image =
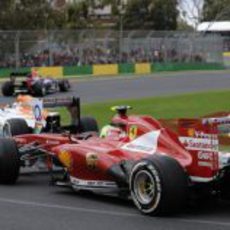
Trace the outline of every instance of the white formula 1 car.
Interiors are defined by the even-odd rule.
[[[30,96],[24,95],[25,96],[19,95],[14,103],[13,103],[9,105],[2,106],[0,109],[0,136],[14,136],[16,135],[29,133],[36,128],[36,119],[34,114],[33,107],[34,103],[38,100]],[[43,128],[46,124],[46,118],[48,114],[47,110],[42,109],[41,113],[40,124]]]
[[[80,117],[80,98],[74,96],[70,97],[58,98],[59,97],[42,99],[34,98],[28,95],[19,95],[14,103],[0,107],[0,137],[8,137],[25,134],[32,133],[38,133],[42,132],[51,133],[57,133],[64,132],[77,133],[89,131],[98,131],[98,127],[94,118],[88,117]],[[47,110],[47,109],[56,107],[65,107],[69,113],[71,120],[70,124],[65,125],[61,125],[61,118],[59,113],[51,110]],[[94,126],[90,127],[89,123]]]

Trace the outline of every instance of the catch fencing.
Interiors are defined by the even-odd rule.
[[[223,40],[220,36],[214,35],[206,35],[193,32],[157,31],[126,31],[104,30],[59,30],[57,31],[0,31],[0,48],[1,52],[0,59],[0,67],[13,68],[43,66],[79,66],[97,64],[124,63],[141,63],[145,62],[154,63],[167,63],[171,62],[186,63],[196,62],[201,63],[223,63],[223,59],[222,55],[223,49]]]

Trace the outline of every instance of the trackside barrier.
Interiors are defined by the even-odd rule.
[[[135,66],[135,74],[147,74],[151,73],[151,64],[149,63],[136,63]]]
[[[4,68],[0,69],[0,78],[9,77],[10,73],[15,71],[23,73],[29,72],[33,69],[37,69],[41,76],[62,77],[71,77],[88,76],[93,75],[91,76],[111,75],[111,76],[119,74],[148,74],[157,72],[170,71],[175,71],[198,70],[223,70],[226,68],[222,64],[218,63],[136,63],[134,64],[107,64],[76,66],[67,66],[63,67],[59,66],[55,67],[36,67],[20,68],[16,70],[12,68]]]
[[[41,67],[33,68],[31,69],[36,69],[38,71],[39,75],[44,76],[49,76],[57,78],[62,77],[63,77],[63,67],[58,66],[56,67]]]
[[[230,52],[224,52],[223,55],[223,60],[224,58],[223,62],[224,60],[224,64],[228,69],[230,66]]]
[[[117,75],[118,73],[118,64],[102,64],[98,65],[93,65],[93,74],[94,76],[109,75]]]
[[[63,67],[63,75],[66,76],[77,76],[88,75],[92,75],[93,73],[93,66],[91,65],[84,65],[82,66],[73,66]]]

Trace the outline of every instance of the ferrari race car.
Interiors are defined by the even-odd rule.
[[[142,115],[127,115],[127,106],[114,107],[118,113],[112,120],[112,133],[107,130],[107,134],[100,137],[93,132],[83,132],[90,131],[95,122],[85,122],[86,130],[73,134],[65,132],[55,133],[25,134],[6,139],[0,139],[0,182],[4,184],[13,184],[18,180],[19,169],[43,155],[47,158],[47,166],[52,171],[53,165],[57,164],[63,168],[61,175],[52,176],[52,181],[57,185],[70,187],[77,191],[85,190],[99,193],[116,195],[132,199],[137,208],[144,214],[161,215],[172,213],[182,208],[190,198],[195,196],[204,198],[216,196],[223,199],[230,199],[230,153],[220,152],[218,148],[217,129],[215,125],[205,124],[198,119],[183,119],[178,122],[178,134],[163,125],[157,120],[150,116]],[[78,110],[78,116],[77,131],[82,126]],[[113,132],[117,128],[121,132]]]
[[[32,73],[11,73],[10,78],[10,80],[3,83],[2,88],[2,94],[5,96],[12,96],[16,94],[30,94],[34,96],[42,97],[46,95],[47,94],[58,92],[65,92],[69,90],[70,88],[70,84],[68,80],[64,79],[58,80],[51,78],[44,78],[38,75],[37,71],[32,71]]]

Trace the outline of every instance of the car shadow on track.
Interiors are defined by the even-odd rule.
[[[30,192],[35,194],[30,196],[32,197],[36,194],[47,194],[51,197],[55,196],[55,200],[68,200],[68,202],[76,198],[84,202],[91,201],[95,204],[100,206],[107,205],[111,205],[118,208],[122,208],[131,210],[138,214],[139,212],[135,212],[135,207],[131,200],[124,199],[116,196],[103,195],[97,194],[90,192],[84,191],[78,192],[74,191],[70,188],[51,186],[49,176],[46,174],[42,175],[32,174],[27,174],[25,175],[21,175],[16,185],[1,185],[0,188],[4,190],[5,192],[14,190],[16,194],[22,193],[26,190],[30,190]],[[173,214],[170,218],[202,218],[206,217],[210,220],[210,217],[218,218],[222,218],[229,217],[230,209],[230,201],[218,201],[216,200],[207,204],[200,204],[196,206],[187,206],[181,213],[177,214]]]
[[[131,200],[130,200],[116,196],[106,195],[98,194],[88,191],[79,191],[77,192],[71,189],[65,188],[59,188],[55,191],[56,195],[72,197],[72,198],[76,197],[81,199],[82,200],[91,200],[95,202],[101,203],[105,203],[110,204],[117,206],[130,207],[133,205]]]

